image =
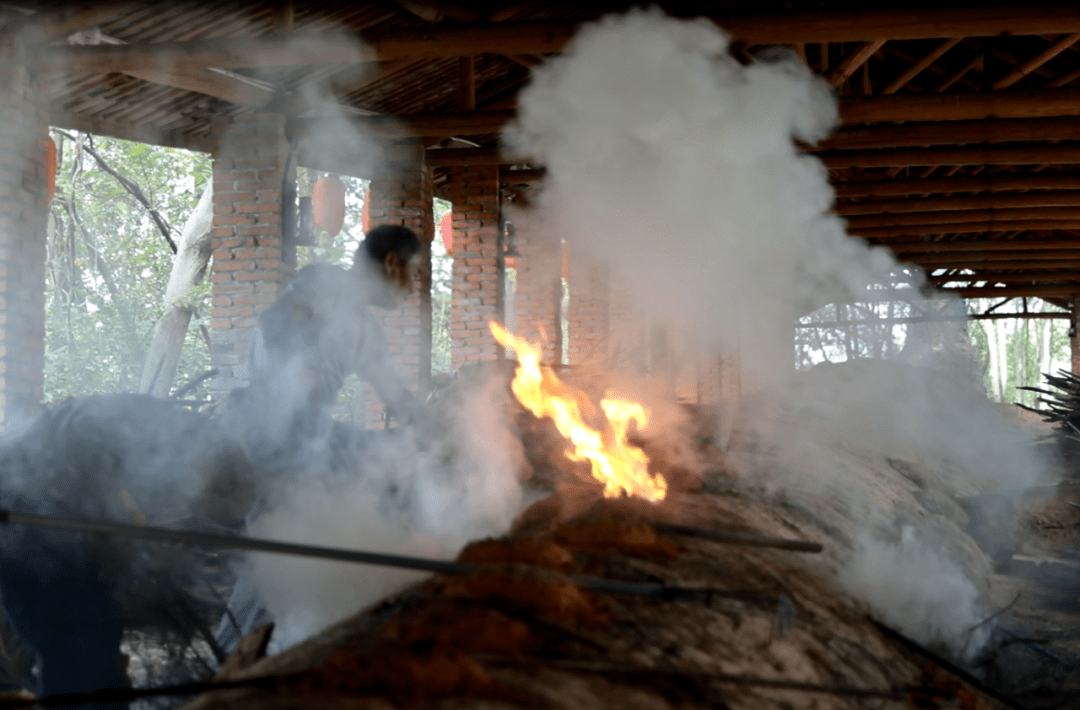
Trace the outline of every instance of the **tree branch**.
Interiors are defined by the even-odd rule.
[[[87,139],[83,146],[87,153],[91,155],[102,170],[114,177],[129,194],[142,204],[175,255],[178,251],[178,247],[172,236],[171,228],[165,219],[152,205],[139,186],[134,182],[121,174],[109,165],[99,153],[94,149],[91,136],[87,135]]]

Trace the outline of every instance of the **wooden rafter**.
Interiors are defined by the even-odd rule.
[[[838,88],[860,68],[868,61],[870,57],[884,45],[887,39],[877,39],[863,43],[844,58],[828,75],[827,79],[834,88]]]
[[[957,145],[977,143],[996,143],[1020,141],[1047,141],[1080,140],[1080,121],[1070,117],[1027,119],[1001,119],[984,121],[913,122],[894,124],[844,127],[817,146],[817,150],[840,150],[945,145]]]
[[[845,216],[894,214],[916,212],[992,209],[1004,210],[1009,209],[1045,207],[1080,207],[1080,191],[1043,191],[1031,193],[1017,194],[994,194],[982,196],[971,196],[936,198],[923,198],[915,200],[868,201],[845,203],[833,208],[837,214]]]
[[[940,93],[945,91],[957,82],[962,80],[969,72],[976,70],[983,71],[985,64],[985,53],[979,53],[970,61],[934,87],[933,92]]]
[[[400,139],[414,137],[440,137],[496,133],[516,114],[512,110],[475,112],[464,114],[427,114],[397,117],[383,116],[350,116],[295,118],[289,120],[290,131],[304,135],[312,135],[332,131],[341,126],[343,120],[356,126],[362,134],[389,139]],[[432,150],[430,155],[437,156],[448,149]]]
[[[892,249],[898,253],[911,254],[974,252],[1021,252],[1025,254],[1031,252],[1053,252],[1055,256],[1068,253],[1067,249],[1080,249],[1080,239],[1073,237],[1052,239],[989,239],[969,240],[900,242],[896,241],[887,242]],[[1017,258],[1016,254],[1001,257],[1002,259]],[[1071,256],[1080,259],[1080,250]]]
[[[1007,88],[1026,76],[1070,47],[1080,40],[1080,32],[1062,36],[1042,52],[1021,64],[1013,70],[992,84],[992,88],[996,90]]]
[[[442,27],[378,34],[364,33],[362,47],[348,34],[297,35],[293,38],[272,37],[136,44],[119,47],[52,47],[38,52],[37,67],[45,72],[107,72],[156,66],[188,68],[278,66],[385,60],[407,57],[424,58],[449,58],[481,54],[542,54],[558,52],[578,30],[577,22],[537,21]],[[1000,8],[924,8],[909,10],[882,10],[874,9],[744,14],[715,17],[717,23],[745,44],[792,44],[798,42],[870,42],[883,38],[894,40],[1025,34],[1056,34],[1080,31],[1080,9],[1074,3],[1049,3]]]
[[[1049,268],[1072,269],[1080,268],[1080,257],[1069,258],[1060,256],[1041,258],[1003,258],[999,260],[987,260],[970,253],[958,252],[958,253],[935,255],[897,254],[902,260],[916,263],[928,270],[935,269],[978,269],[982,268],[1005,269],[1030,269]]]
[[[111,1],[105,0],[100,2],[68,3],[55,10],[47,12],[31,20],[30,31],[47,39],[60,39],[78,31],[104,23],[134,8],[144,7],[142,3],[127,1]]]
[[[983,174],[975,177],[955,177],[902,180],[863,180],[837,183],[833,186],[838,197],[896,196],[905,195],[925,195],[939,193],[958,193],[1019,190],[1080,190],[1080,174],[1038,174],[1034,175],[994,174]]]
[[[965,209],[946,211],[899,213],[877,215],[855,216],[848,218],[848,228],[853,231],[882,227],[897,227],[907,225],[916,225],[922,227],[936,225],[939,232],[950,230],[953,223],[981,223],[991,224],[1004,221],[1011,223],[1028,220],[1049,220],[1060,221],[1071,220],[1075,225],[1080,225],[1080,208],[1072,207],[1047,207],[1043,208],[988,209]],[[1001,229],[988,229],[978,231],[1004,231]],[[942,225],[949,225],[948,229]]]
[[[1016,220],[1001,218],[967,222],[945,223],[914,224],[899,226],[875,227],[849,227],[849,231],[866,238],[883,238],[899,236],[918,236],[939,235],[944,233],[961,234],[1041,230],[1073,230],[1080,229],[1080,215],[1076,218],[1060,219],[1040,219]],[[930,213],[938,216],[943,213]]]
[[[1080,145],[1041,145],[1037,144],[1023,146],[999,145],[959,147],[907,148],[876,150],[852,150],[823,152],[817,155],[829,169],[861,167],[866,168],[955,165],[1031,165],[1054,164],[1080,164]]]
[[[885,87],[880,93],[885,94],[893,94],[908,83],[912,79],[932,64],[960,41],[960,38],[948,38],[939,43],[935,48],[915,62],[907,69]]]
[[[845,97],[840,100],[841,117],[845,123],[863,123],[912,120],[932,121],[975,120],[994,118],[1027,118],[1080,115],[1080,90],[1071,88],[1057,88],[1032,91],[1013,90],[982,93],[932,94],[899,94],[871,97]]]

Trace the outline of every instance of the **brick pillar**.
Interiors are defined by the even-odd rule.
[[[4,33],[0,38],[0,141],[0,423],[37,410],[43,397],[43,373],[44,367],[46,226],[48,207],[46,164],[48,129],[48,89],[41,80],[30,77],[26,69],[25,48],[17,37]]]
[[[522,210],[511,213],[511,220],[515,227],[518,250],[514,321],[518,333],[535,342],[544,340],[544,361],[549,364],[559,363],[559,355],[556,351],[560,326],[561,272],[561,251],[560,242],[550,229],[546,229],[539,213]]]
[[[503,321],[503,314],[499,312],[500,291],[503,277],[498,265],[499,193],[499,166],[452,167],[442,193],[453,205],[453,240],[454,252],[452,298],[450,322],[453,367],[457,368],[466,363],[499,359],[499,351],[487,325],[490,320]]]
[[[212,365],[220,370],[211,387],[224,392],[242,383],[242,372],[259,314],[271,303],[293,273],[282,258],[282,189],[289,149],[284,133],[284,115],[255,113],[236,116],[217,121],[214,127],[219,142],[213,160],[214,210],[212,229],[213,264],[211,276],[212,288]]]
[[[568,260],[567,280],[569,295],[568,322],[569,364],[573,366],[603,363],[607,360],[610,329],[610,306],[611,298],[607,269],[583,253],[572,251]]]
[[[415,293],[401,308],[390,312],[382,311],[384,330],[396,368],[408,387],[422,394],[430,390],[432,335],[431,285],[431,241],[434,237],[433,192],[431,177],[424,160],[424,148],[420,142],[410,141],[387,145],[385,163],[372,178],[369,193],[368,216],[372,227],[382,224],[396,224],[410,227],[420,238],[422,249],[420,256],[420,279]],[[382,403],[373,395],[368,397],[367,426],[379,426],[384,421]]]

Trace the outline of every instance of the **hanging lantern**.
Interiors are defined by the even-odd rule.
[[[327,232],[332,236],[336,236],[343,228],[345,212],[345,185],[337,176],[324,176],[315,182],[312,191],[312,199],[313,221],[317,229]]]
[[[57,174],[57,147],[55,141],[49,136],[46,145],[46,174],[48,201],[51,202],[55,194]]]
[[[447,211],[440,220],[440,230],[442,237],[442,241],[446,250],[447,254],[452,254],[453,237],[452,232],[452,211]]]

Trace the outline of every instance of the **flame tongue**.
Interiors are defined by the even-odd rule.
[[[493,320],[489,326],[495,338],[502,346],[511,348],[516,354],[519,364],[511,388],[517,399],[537,417],[550,417],[561,434],[571,441],[573,448],[565,453],[573,461],[590,461],[593,477],[603,484],[605,497],[616,497],[624,493],[656,502],[665,498],[667,484],[663,476],[650,474],[648,470],[649,459],[642,450],[628,443],[627,434],[631,422],[641,428],[647,424],[648,414],[645,408],[637,403],[608,396],[599,402],[609,425],[605,432],[594,429],[585,422],[581,412],[583,405],[591,410],[591,405],[583,393],[568,387],[561,382],[551,369],[540,364],[542,348],[507,331]]]

